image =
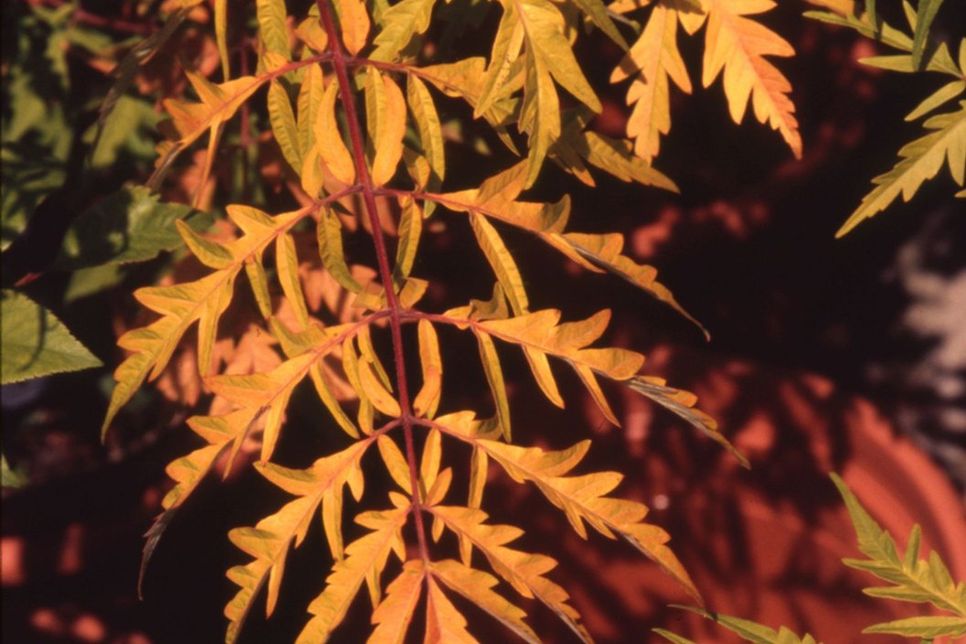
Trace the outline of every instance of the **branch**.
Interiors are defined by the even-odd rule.
[[[339,86],[341,102],[345,111],[356,174],[359,180],[375,248],[381,280],[385,290],[390,319],[390,324],[397,384],[399,391],[398,399],[401,413],[407,462],[409,468],[414,518],[421,557],[428,565],[429,555],[421,510],[422,506],[418,483],[418,468],[413,436],[413,417],[406,373],[401,330],[401,309],[394,289],[385,240],[379,219],[375,199],[375,191],[365,159],[365,152],[358,115],[352,92],[352,86],[348,77],[346,55],[341,44],[328,3],[324,0],[316,0],[320,13],[321,23],[326,32],[331,59]]]

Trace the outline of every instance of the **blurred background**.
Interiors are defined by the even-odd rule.
[[[787,1],[762,20],[794,44],[798,56],[776,63],[790,79],[806,149],[797,162],[776,134],[748,118],[738,127],[729,120],[719,82],[688,97],[672,91],[673,128],[654,164],[680,185],[680,196],[597,176],[598,188],[589,190],[548,164],[533,198],[573,194],[575,230],[624,232],[629,256],[656,266],[680,302],[711,330],[710,343],[677,315],[616,279],[584,273],[526,235],[508,233],[536,308],[559,307],[573,320],[609,306],[615,312],[607,343],[641,350],[649,357],[644,371],[698,394],[702,406],[753,463],[749,472],[674,416],[615,386],[607,390],[624,428],[610,428],[574,378],[560,375],[568,413],[556,413],[535,386],[520,355],[500,349],[509,381],[516,442],[559,447],[593,437],[587,469],[624,472],[621,496],[645,502],[714,610],[811,633],[827,642],[850,642],[869,623],[915,614],[917,606],[868,599],[859,590],[873,581],[840,565],[840,558],[857,554],[849,521],[826,473],[839,471],[868,508],[902,543],[914,521],[923,524],[925,547],[938,549],[957,579],[966,578],[966,222],[947,173],[924,185],[910,204],[897,204],[839,241],[833,233],[921,126],[902,119],[938,83],[934,77],[883,72],[856,62],[878,51],[861,36],[801,18],[804,2]],[[2,387],[2,449],[22,487],[3,490],[0,574],[4,642],[218,642],[224,635],[222,608],[235,591],[223,571],[246,560],[224,534],[277,509],[286,496],[245,466],[223,481],[211,476],[175,518],[154,556],[140,602],[135,591],[142,540],[169,486],[164,465],[202,444],[183,422],[210,399],[193,378],[192,347],[181,350],[157,387],[146,387],[121,414],[103,446],[98,433],[121,354],[114,342],[122,331],[150,320],[130,296],[134,288],[198,270],[179,250],[140,263],[58,271],[56,260],[65,231],[77,215],[151,172],[161,97],[184,92],[182,61],[209,74],[219,65],[206,2],[193,12],[177,34],[133,78],[91,159],[87,157],[99,106],[112,82],[109,72],[135,43],[157,30],[171,2],[16,0],[3,3],[3,280],[52,310],[106,366]],[[487,495],[493,519],[527,528],[520,547],[547,552],[562,562],[555,574],[600,642],[650,642],[649,629],[661,625],[701,641],[729,641],[722,632],[665,605],[686,600],[656,567],[625,545],[595,537],[583,542],[543,498],[492,471]],[[210,185],[201,187],[217,221],[225,204],[240,199],[273,213],[292,207],[283,166],[260,107],[230,125]],[[462,218],[436,214],[413,273],[434,281],[423,305],[434,310],[487,295],[491,277]],[[321,587],[330,565],[316,526],[303,546],[291,554],[278,608],[268,622],[254,610],[242,639],[247,642],[289,642],[305,622],[305,607]],[[458,102],[435,96],[448,133],[448,187],[468,187],[508,161],[493,137],[469,121]],[[278,460],[300,465],[336,448],[329,419],[309,392],[299,390],[291,405]],[[605,106],[592,127],[611,136],[624,135],[624,88],[605,81],[622,54],[601,37],[580,39],[581,59]],[[461,368],[461,357],[477,350],[457,333],[443,333],[444,411],[471,407],[490,414],[488,394],[476,364]],[[174,172],[162,191],[162,201],[190,203],[204,155],[201,149]],[[242,315],[223,324],[225,359],[255,366],[275,350],[257,341],[232,343],[229,331],[249,324]],[[530,602],[531,624],[550,642],[571,641],[553,614]],[[356,642],[367,633],[368,605],[360,598],[335,641]],[[962,37],[966,4],[948,3],[935,30],[940,37]],[[372,265],[366,232],[347,241],[349,259]],[[700,67],[700,40],[679,37],[693,79]],[[480,619],[484,641],[506,636]],[[466,53],[485,48],[464,37]],[[324,287],[312,307],[327,307]],[[492,28],[496,11],[477,30]]]

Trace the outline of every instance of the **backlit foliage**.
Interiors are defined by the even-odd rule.
[[[908,0],[901,1],[907,27],[889,25],[878,12],[875,0],[866,0],[861,10],[852,2],[826,2],[822,0],[808,0],[814,4],[828,6],[832,11],[807,11],[806,16],[832,24],[847,27],[900,53],[870,57],[860,60],[864,64],[899,73],[931,72],[946,75],[946,83],[925,98],[908,113],[904,120],[913,121],[929,116],[923,123],[926,134],[904,145],[898,152],[900,160],[891,170],[874,178],[875,188],[865,196],[860,204],[838,231],[837,236],[845,235],[863,221],[886,209],[901,195],[903,201],[909,201],[925,181],[935,178],[945,164],[954,181],[961,188],[955,196],[966,199],[966,100],[957,100],[966,90],[966,38],[961,38],[953,53],[946,43],[933,44],[929,40],[930,27],[944,0],[920,0],[915,8]],[[944,108],[950,101],[957,107]]]
[[[503,239],[508,228],[524,231],[585,270],[620,277],[701,327],[658,279],[657,270],[626,255],[621,234],[581,232],[572,222],[569,195],[542,202],[526,195],[551,162],[589,186],[598,171],[659,189],[676,190],[674,182],[650,165],[670,127],[668,79],[685,92],[692,86],[676,46],[678,24],[689,35],[704,29],[703,86],[722,78],[728,110],[737,123],[747,111],[779,133],[797,157],[802,147],[789,83],[770,57],[792,56],[790,44],[756,20],[774,4],[763,0],[698,0],[604,6],[599,0],[513,0],[459,7],[475,16],[435,23],[443,2],[406,0],[390,5],[359,0],[320,0],[301,15],[290,15],[283,0],[257,0],[253,16],[235,16],[246,7],[217,0],[211,4],[219,65],[213,74],[185,70],[194,98],[169,97],[151,188],[160,188],[185,152],[204,139],[207,151],[197,170],[199,207],[228,125],[239,112],[247,125],[254,109],[268,116],[259,123],[270,132],[292,200],[301,207],[269,214],[249,202],[229,205],[220,235],[202,233],[178,220],[183,244],[206,270],[199,278],[137,290],[135,297],[155,318],[119,338],[128,355],[118,367],[103,432],[144,383],[162,377],[189,331],[195,335],[198,376],[213,400],[210,410],[186,421],[205,444],[167,466],[174,483],[145,545],[145,565],[177,510],[221,460],[229,471],[246,441],[259,439],[258,473],[293,497],[277,511],[227,535],[247,559],[226,573],[238,590],[225,608],[228,643],[237,640],[249,611],[276,608],[289,554],[312,537],[317,515],[333,565],[310,604],[298,642],[323,642],[334,633],[365,585],[372,611],[372,642],[402,641],[417,609],[425,610],[425,642],[475,641],[453,597],[469,600],[525,641],[539,641],[511,592],[546,605],[583,641],[592,640],[564,589],[552,580],[553,558],[519,549],[520,528],[493,521],[482,507],[490,465],[544,494],[583,539],[594,533],[625,542],[653,561],[700,603],[700,595],[660,527],[646,522],[647,506],[614,495],[623,477],[618,472],[588,472],[580,465],[591,446],[586,440],[563,450],[513,444],[513,420],[501,358],[509,348],[521,351],[542,394],[557,408],[566,406],[552,364],[570,366],[606,419],[619,424],[600,383],[619,383],[673,412],[744,461],[688,392],[641,373],[644,355],[600,343],[612,315],[605,309],[580,321],[555,308],[534,308],[520,263]],[[468,227],[495,279],[488,298],[431,312],[418,306],[430,285],[417,271],[421,240],[439,217]],[[630,79],[628,139],[613,139],[587,128],[601,103],[572,48],[590,26],[628,51],[610,80]],[[329,429],[345,444],[303,469],[275,460],[290,400],[302,382],[310,381]],[[495,158],[512,159],[478,185],[461,185],[446,175],[452,122],[484,121],[505,146]],[[473,368],[473,363],[444,364],[439,331],[446,327],[473,337],[493,402],[493,417],[453,406],[444,395],[448,371]],[[238,342],[258,343],[271,357],[240,368],[224,363],[218,348],[227,314],[249,301],[263,320]],[[119,70],[118,84],[102,111],[102,123],[136,67],[202,3],[183,0],[160,34],[135,49]],[[460,35],[459,29],[477,29],[476,38],[492,37],[489,55],[450,60],[435,44]],[[316,252],[331,291],[350,304],[337,315],[319,313],[317,288],[305,273]],[[366,268],[347,251],[346,236],[360,230],[370,233],[376,266]],[[249,42],[228,28],[250,19],[258,62],[242,70]],[[395,490],[374,489],[366,472],[381,462]],[[647,22],[632,46],[625,39],[629,14]],[[494,34],[475,27],[487,11],[499,12]],[[465,485],[453,485],[460,471],[469,471]]]
[[[873,597],[931,605],[946,614],[917,616],[872,625],[862,630],[863,634],[888,634],[917,639],[921,642],[930,642],[937,638],[959,638],[966,634],[966,583],[954,581],[941,557],[934,551],[925,559],[920,558],[921,527],[915,524],[907,541],[905,553],[900,557],[894,538],[873,519],[841,478],[832,472],[831,477],[844,501],[857,537],[858,548],[868,559],[842,559],[845,565],[871,574],[891,585],[864,589],[865,594]],[[711,612],[702,608],[677,606],[707,618],[752,644],[815,644],[816,640],[810,633],[800,637],[783,625],[776,629],[745,619]],[[665,629],[653,629],[656,633],[674,644],[694,644],[691,640]]]

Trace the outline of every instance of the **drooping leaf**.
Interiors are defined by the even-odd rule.
[[[516,200],[525,183],[526,164],[520,163],[486,180],[480,188],[425,196],[451,210],[465,212],[498,220],[531,232],[581,266],[595,272],[611,272],[621,277],[670,306],[694,323],[707,335],[707,331],[677,302],[670,290],[656,279],[657,270],[651,266],[638,264],[621,253],[625,239],[618,233],[598,234],[564,233],[570,214],[570,200],[566,196],[557,203],[543,204]],[[514,289],[507,293],[517,313],[524,312],[526,308],[525,293],[521,292],[522,280],[519,285],[511,267],[512,257],[493,244],[493,236],[477,234],[490,242],[490,260],[505,290]]]
[[[5,385],[59,373],[71,372],[102,366],[101,361],[79,342],[52,312],[21,293],[4,288],[0,297],[0,322],[2,342],[2,363],[0,367],[0,383]]]
[[[668,386],[663,379],[644,375],[633,378],[627,382],[627,386],[677,415],[730,452],[744,468],[751,468],[747,458],[733,446],[721,432],[716,421],[710,416],[696,407],[698,400],[694,393]]]
[[[764,625],[749,620],[711,612],[702,608],[677,605],[675,607],[687,610],[713,621],[747,641],[756,644],[817,644],[816,640],[809,634],[799,637],[789,629],[783,626],[776,630]],[[677,642],[673,637],[668,637],[669,641]]]
[[[907,203],[924,182],[934,178],[947,160],[950,174],[960,187],[966,182],[966,101],[960,101],[959,110],[933,116],[923,124],[930,132],[902,147],[899,152],[900,161],[888,172],[872,179],[876,187],[863,198],[862,202],[837,232],[835,237],[842,237],[863,221],[886,209],[900,194]]]

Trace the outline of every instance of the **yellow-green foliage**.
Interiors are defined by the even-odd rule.
[[[831,478],[843,498],[856,534],[858,548],[868,559],[843,558],[844,565],[868,572],[891,585],[863,589],[864,593],[873,597],[931,605],[949,614],[911,617],[872,625],[863,630],[863,634],[890,634],[929,642],[938,637],[960,638],[966,634],[966,583],[954,581],[940,556],[934,551],[925,559],[920,558],[921,527],[916,523],[909,536],[905,553],[900,557],[893,537],[879,526],[840,477],[832,472]],[[816,644],[815,638],[809,634],[799,637],[784,625],[777,630],[749,620],[711,612],[702,608],[678,606],[711,620],[747,641],[756,644]],[[674,644],[694,644],[691,640],[665,629],[653,629],[656,633]]]
[[[933,113],[923,124],[928,133],[908,143],[899,150],[900,161],[889,171],[874,178],[875,188],[864,197],[861,203],[837,232],[838,237],[844,236],[863,221],[886,209],[901,195],[907,203],[924,182],[934,178],[946,163],[953,181],[961,188],[966,187],[966,101],[959,101],[958,109],[935,114],[936,110],[960,96],[966,89],[966,38],[961,38],[955,60],[945,42],[934,47],[928,46],[929,29],[944,0],[919,0],[916,7],[904,0],[902,4],[910,33],[885,22],[877,12],[874,0],[866,0],[863,11],[857,14],[854,3],[822,0],[808,0],[814,4],[829,6],[830,12],[810,11],[806,16],[832,24],[846,27],[902,53],[861,59],[864,64],[900,73],[931,72],[943,74],[952,79],[920,102],[905,118],[911,122]],[[966,189],[962,189],[955,196],[966,199]]]

